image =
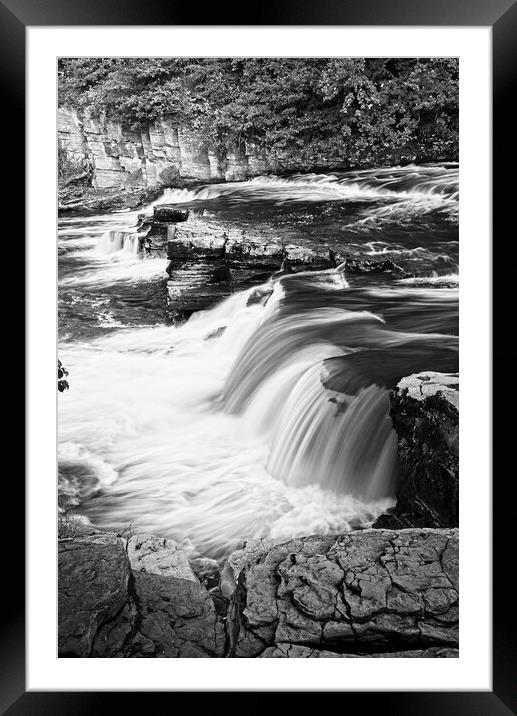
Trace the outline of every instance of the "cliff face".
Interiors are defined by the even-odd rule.
[[[401,477],[397,495],[397,505],[393,514],[380,516],[375,527],[401,528],[417,526],[424,527],[457,527],[459,518],[459,375],[426,371],[403,378],[390,394],[391,409],[390,413],[398,438],[398,449],[401,471]]]
[[[242,149],[235,147],[224,157],[218,157],[204,145],[187,128],[175,126],[170,118],[162,118],[140,131],[127,129],[117,122],[85,115],[63,108],[58,109],[58,138],[59,148],[70,162],[90,167],[93,175],[93,186],[98,189],[117,188],[151,188],[160,184],[160,175],[165,170],[174,173],[180,178],[203,182],[241,180],[268,171],[268,162],[256,146],[247,146]]]

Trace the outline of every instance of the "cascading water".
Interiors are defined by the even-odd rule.
[[[368,258],[381,252],[413,270],[425,265],[428,278],[345,277],[340,269],[282,276],[233,295],[210,310],[194,314],[184,326],[163,325],[165,260],[142,258],[135,229],[137,212],[97,217],[66,219],[60,223],[60,356],[69,371],[70,391],[59,396],[59,485],[80,515],[105,528],[132,528],[178,539],[193,553],[220,557],[249,537],[280,537],[340,531],[371,523],[394,502],[397,471],[396,446],[388,411],[388,390],[400,376],[425,369],[454,370],[457,359],[457,283],[446,278],[457,273],[457,232],[453,209],[457,202],[457,166],[442,166],[286,178],[261,178],[238,184],[213,185],[197,190],[169,190],[160,201],[184,201],[195,214],[209,210],[212,221],[236,223],[255,235],[312,245],[324,244]],[[365,231],[365,220],[395,206],[405,221],[377,221],[375,233]]]
[[[141,250],[141,240],[146,234],[116,230],[109,230],[101,236],[97,244],[97,252],[108,255],[122,253],[131,256],[137,256]]]

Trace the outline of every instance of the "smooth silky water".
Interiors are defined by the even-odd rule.
[[[255,236],[314,247],[326,246],[358,258],[388,257],[417,276],[400,280],[388,275],[344,275],[342,268],[281,276],[265,284],[258,303],[254,287],[234,295],[176,327],[165,324],[165,259],[144,259],[138,254],[137,211],[61,219],[59,233],[59,356],[69,372],[70,390],[59,395],[59,489],[81,517],[102,528],[146,531],[179,540],[193,553],[221,557],[250,537],[284,537],[333,532],[369,525],[395,502],[398,469],[395,437],[389,416],[388,390],[402,376],[419,370],[457,370],[458,277],[457,164],[317,175],[269,177],[186,190],[167,190],[160,201],[186,206],[198,220],[231,224]]]

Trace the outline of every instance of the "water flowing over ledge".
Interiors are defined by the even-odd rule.
[[[179,540],[190,555],[224,556],[244,539],[333,533],[370,525],[394,504],[398,468],[396,440],[389,415],[388,391],[404,375],[433,368],[453,372],[457,365],[457,247],[457,166],[357,172],[342,178],[336,175],[260,179],[165,195],[158,201],[189,208],[193,216],[155,252],[146,250],[147,232],[137,228],[137,212],[63,220],[60,269],[61,337],[75,400],[60,399],[60,488],[83,519],[112,530],[128,526]],[[165,252],[174,251],[169,282],[176,291],[198,271],[192,295],[210,289],[205,306],[198,304],[186,324],[163,325]],[[424,275],[401,278],[393,270],[381,275],[354,273],[354,267],[381,264],[386,258],[410,268],[428,267]],[[331,269],[302,263],[331,244],[353,257]],[[219,268],[219,244],[232,259],[232,283]],[[285,256],[292,256],[293,266],[285,268]],[[293,239],[299,242],[300,253],[293,252]],[[180,246],[195,248],[179,256]]]

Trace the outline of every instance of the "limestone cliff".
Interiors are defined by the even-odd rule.
[[[231,148],[224,157],[218,156],[199,140],[189,128],[176,126],[171,118],[163,117],[141,130],[133,130],[106,118],[90,116],[63,108],[58,109],[58,148],[70,162],[91,169],[93,186],[97,189],[118,188],[151,188],[160,184],[162,172],[167,172],[181,179],[196,180],[200,182],[241,180],[268,171],[268,164],[260,149],[252,145]]]

